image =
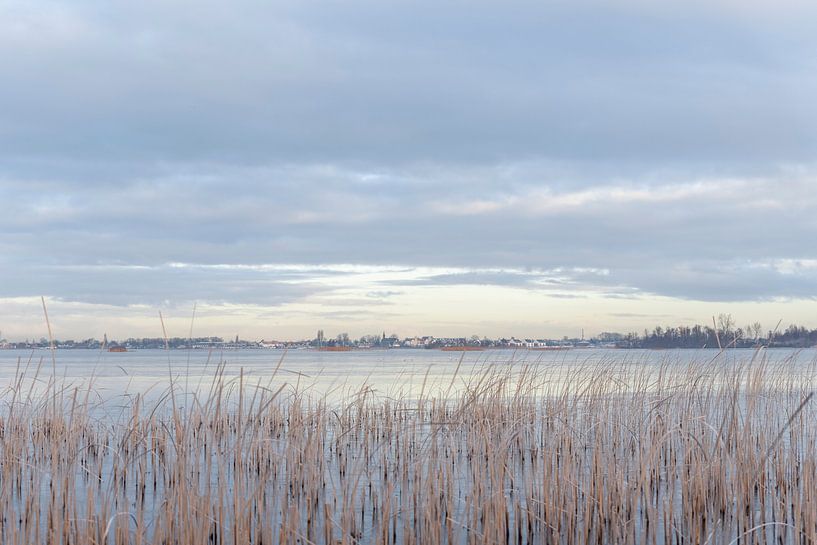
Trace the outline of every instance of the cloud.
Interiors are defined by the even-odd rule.
[[[149,162],[204,161],[232,163],[361,161],[399,163],[418,161],[496,162],[510,158],[541,157],[584,161],[621,160],[657,165],[668,162],[803,162],[813,158],[815,112],[810,99],[817,88],[810,51],[816,44],[808,23],[815,14],[813,6],[793,4],[788,10],[756,9],[764,16],[744,17],[732,2],[714,6],[674,2],[659,7],[644,2],[604,3],[521,2],[515,5],[483,3],[466,8],[458,3],[402,3],[384,7],[364,1],[310,7],[294,2],[222,4],[204,1],[194,9],[182,2],[145,2],[103,10],[93,2],[5,2],[1,8],[0,67],[8,84],[0,91],[5,107],[0,142],[4,163],[59,158]]]
[[[42,294],[70,302],[115,306],[210,304],[285,308],[347,300],[364,310],[385,299],[405,302],[427,288],[537,291],[556,298],[603,297],[628,303],[640,297],[664,296],[685,301],[810,300],[817,289],[813,235],[817,230],[817,127],[815,45],[813,5],[792,0],[784,9],[761,2],[524,2],[501,4],[409,3],[382,5],[363,0],[317,7],[295,2],[221,4],[217,3],[147,2],[104,8],[93,2],[5,1],[0,3],[0,70],[4,75],[0,121],[0,297],[24,298]]]
[[[780,299],[799,300],[817,300],[817,270],[807,267],[794,271],[787,265],[781,270],[778,265],[740,260],[717,262],[693,262],[666,267],[659,276],[644,272],[622,273],[621,277],[629,277],[631,283],[647,293],[654,293],[677,298],[717,302],[768,301]]]
[[[509,164],[480,168],[448,166],[371,170],[334,166],[222,167],[214,172],[190,164],[184,173],[85,185],[52,180],[6,182],[2,187],[4,199],[13,204],[0,221],[5,237],[0,243],[4,268],[3,296],[49,295],[74,300],[122,304],[201,300],[238,303],[283,304],[325,291],[365,285],[372,291],[388,291],[395,286],[462,285],[507,286],[529,289],[606,291],[611,297],[638,292],[701,300],[734,300],[811,297],[817,257],[805,242],[815,227],[815,177],[810,168],[778,169],[761,177],[695,179],[684,184],[678,171],[661,183],[648,174],[630,182],[587,183],[581,164],[574,169],[574,186],[565,186],[567,165],[559,165],[557,182],[551,165]],[[475,195],[498,206],[463,215],[447,210]],[[503,183],[522,172],[543,182]]]

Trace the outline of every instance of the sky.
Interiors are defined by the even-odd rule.
[[[172,335],[187,336],[195,306],[194,334],[271,340],[311,337],[317,329],[356,336],[375,333],[557,337],[711,321],[713,315],[732,312],[739,324],[759,321],[769,329],[780,320],[817,327],[817,59],[816,6],[810,2],[702,1],[371,2],[215,1],[63,2],[0,0],[0,338],[19,339],[46,335],[41,296],[58,338],[161,336],[160,310]]]

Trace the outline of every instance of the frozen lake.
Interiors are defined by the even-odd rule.
[[[108,401],[119,397],[140,394],[149,400],[167,391],[172,379],[178,392],[208,389],[220,365],[226,381],[237,379],[243,370],[245,385],[259,384],[318,396],[343,397],[367,385],[377,396],[414,397],[422,392],[459,391],[473,378],[481,375],[489,368],[499,372],[514,372],[528,367],[533,369],[542,382],[558,383],[567,378],[575,380],[577,373],[596,373],[602,370],[618,369],[625,371],[657,368],[664,365],[681,370],[693,363],[747,363],[758,356],[753,349],[732,349],[722,353],[714,349],[688,350],[659,350],[578,349],[561,351],[490,350],[479,352],[446,352],[438,350],[393,349],[340,352],[322,352],[310,350],[235,350],[210,352],[202,350],[137,350],[123,353],[89,350],[57,350],[53,357],[49,350],[0,350],[0,388],[5,393],[18,374],[24,372],[26,381],[31,381],[40,365],[37,385],[45,386],[54,371],[59,383],[70,389],[91,387],[100,400]],[[770,349],[761,352],[771,366],[779,372],[801,374],[810,381],[817,350]]]
[[[731,545],[750,528],[763,529],[758,542],[796,543],[801,532],[813,532],[817,408],[811,404],[817,351],[685,350],[662,351],[610,350],[452,352],[398,349],[344,352],[245,350],[219,352],[150,350],[115,353],[81,350],[0,351],[0,424],[3,466],[0,539],[1,543],[340,543],[417,543],[664,543],[692,542]]]

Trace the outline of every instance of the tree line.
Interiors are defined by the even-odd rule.
[[[761,324],[757,322],[741,327],[737,326],[731,314],[722,314],[713,320],[713,325],[702,325],[667,327],[657,326],[651,331],[645,329],[643,334],[633,333],[624,335],[616,334],[603,334],[599,337],[607,336],[606,340],[613,342],[624,348],[728,348],[732,347],[747,348],[760,346],[773,347],[805,348],[817,345],[817,329],[809,329],[803,326],[793,324],[783,329],[778,325],[773,329],[764,330]]]

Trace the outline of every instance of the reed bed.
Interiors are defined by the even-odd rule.
[[[92,386],[72,388],[23,365],[12,387],[4,393],[0,432],[0,542],[7,545],[62,544],[463,544],[617,543],[646,544],[817,543],[817,409],[811,401],[813,366],[792,368],[770,363],[760,351],[750,362],[703,361],[695,364],[578,364],[554,381],[547,367],[534,365],[494,366],[466,376],[455,373],[449,385],[424,386],[419,395],[390,397],[363,385],[339,402],[297,391],[277,375],[264,383],[243,376],[227,377],[223,364],[214,370],[211,383],[191,394],[176,381],[159,400],[147,403],[141,394],[128,399],[118,419],[99,409]]]

